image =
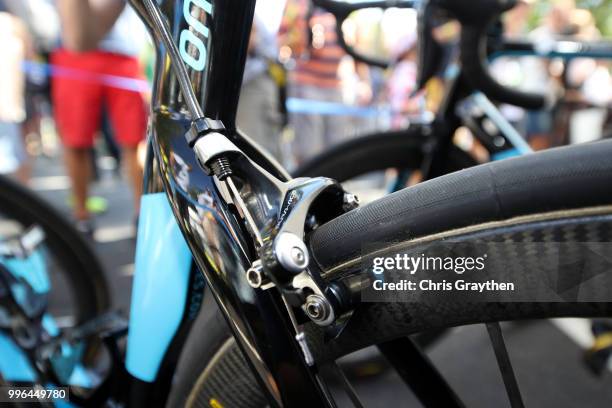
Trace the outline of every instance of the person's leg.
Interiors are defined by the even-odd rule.
[[[20,133],[21,128],[19,124],[14,122],[7,122],[0,120],[0,174],[10,175],[23,184],[27,184],[29,179],[24,172],[26,157],[26,153],[23,144],[23,140]]]
[[[115,159],[118,168],[122,167],[121,166],[121,154],[119,145],[118,145],[114,136],[114,130],[111,125],[108,112],[106,111],[106,107],[103,107],[102,113],[101,128],[101,133],[107,149],[108,153],[111,157]]]
[[[56,124],[64,144],[64,159],[67,172],[71,182],[74,206],[73,211],[76,221],[88,220],[90,216],[86,204],[92,167],[90,150],[93,145],[94,134],[99,125],[101,108],[102,92],[101,86],[93,82],[61,77],[52,77],[52,98]],[[95,60],[91,53],[81,54],[75,54],[60,50],[52,54],[51,61],[57,66],[73,69],[95,70]]]
[[[534,150],[542,150],[550,147],[551,141],[551,134],[553,123],[552,112],[545,110],[540,110],[536,111],[528,111],[527,116],[527,134],[526,134],[528,142]]]
[[[134,200],[135,215],[139,213],[143,184],[143,170],[138,158],[138,147],[140,142],[144,140],[146,129],[146,104],[142,95],[134,91],[106,86],[104,90],[106,108],[110,118],[116,139],[121,147],[121,159],[126,174],[131,182]],[[114,55],[109,55],[109,74],[135,78],[140,78],[140,69],[137,59],[129,57]]]
[[[325,115],[323,118],[323,131],[324,149],[327,149],[345,141],[350,138],[355,132],[351,125],[358,121],[356,118],[352,118],[344,115]],[[320,99],[330,102],[342,104],[343,100],[342,92],[340,88],[321,88],[318,90]]]
[[[292,145],[292,150],[294,157],[296,167],[322,151],[324,147],[323,132],[323,117],[319,114],[315,114],[294,112],[290,114],[290,123],[294,133],[294,139]],[[297,98],[308,100],[317,100],[318,95],[317,89],[307,85],[297,84],[293,84],[291,88],[291,96]]]
[[[76,220],[87,220],[90,216],[87,206],[88,189],[92,174],[91,148],[75,148],[66,146],[64,150],[64,160],[71,183],[74,204],[73,213]]]
[[[140,204],[140,198],[142,194],[143,186],[143,169],[138,159],[138,146],[123,146],[121,151],[122,155],[122,163],[125,172],[128,176],[132,185],[132,190],[133,194],[135,214],[139,214]]]
[[[242,86],[239,104],[237,114],[237,126],[250,137],[274,156],[277,160],[281,159],[280,133],[281,129],[281,118],[278,103],[278,90],[275,83],[266,73],[263,73]]]

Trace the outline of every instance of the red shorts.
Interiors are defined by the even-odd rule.
[[[81,53],[74,53],[64,50],[52,52],[51,61],[54,67],[52,83],[52,100],[56,124],[66,146],[76,148],[88,148],[93,146],[95,132],[99,130],[103,108],[105,108],[113,129],[115,138],[120,145],[133,147],[143,140],[146,132],[146,107],[144,98],[139,91],[124,88],[142,83],[134,80],[141,80],[142,76],[138,60],[132,57],[100,51]]]

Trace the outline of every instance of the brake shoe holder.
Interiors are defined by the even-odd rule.
[[[253,262],[246,274],[247,281],[252,287],[264,290],[277,286],[290,306],[299,307],[310,320],[321,326],[329,326],[338,318],[342,300],[317,273],[313,273],[308,249],[304,241],[307,230],[316,225],[357,207],[359,202],[356,196],[346,193],[336,181],[324,177],[292,179],[286,182],[279,180],[250,159],[223,134],[207,130],[203,136],[192,138],[194,150],[204,170],[215,175],[222,196],[236,207],[254,241],[259,258]]]

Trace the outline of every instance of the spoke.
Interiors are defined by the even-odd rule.
[[[380,351],[394,368],[403,380],[411,389],[416,396],[425,407],[464,407],[464,405],[440,373],[425,354],[419,348],[412,339],[405,337],[386,342],[378,345]]]
[[[357,408],[364,408],[364,406],[360,400],[355,390],[343,371],[338,365],[335,361],[331,363],[326,365],[334,375],[341,381],[343,386],[346,393],[349,397],[353,404]]]
[[[523,408],[524,406],[518,383],[513,370],[499,323],[486,323],[487,330],[495,353],[496,358],[504,383],[510,403],[513,408]]]

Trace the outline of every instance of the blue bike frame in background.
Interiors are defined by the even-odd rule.
[[[142,196],[135,265],[135,275],[132,292],[126,368],[134,377],[146,382],[153,382],[157,376],[160,365],[177,331],[185,311],[192,263],[192,257],[173,215],[165,193],[155,193]],[[36,383],[40,380],[26,353],[8,336],[0,332],[0,373],[5,381],[12,383]],[[35,251],[24,259],[0,258],[0,264],[38,293],[49,293],[51,286],[45,260],[44,248]],[[94,382],[78,363],[68,375],[68,384],[86,386]],[[59,330],[50,314],[43,317],[44,329],[52,336],[59,336]],[[70,346],[64,350],[67,357],[77,352],[79,348]],[[21,293],[25,289],[15,284],[14,292]]]
[[[152,382],[156,379],[162,360],[178,329],[186,307],[192,261],[192,257],[173,215],[165,192],[143,195],[141,202],[141,209],[137,239],[135,270],[131,302],[126,365],[127,371],[136,378],[146,382]]]

